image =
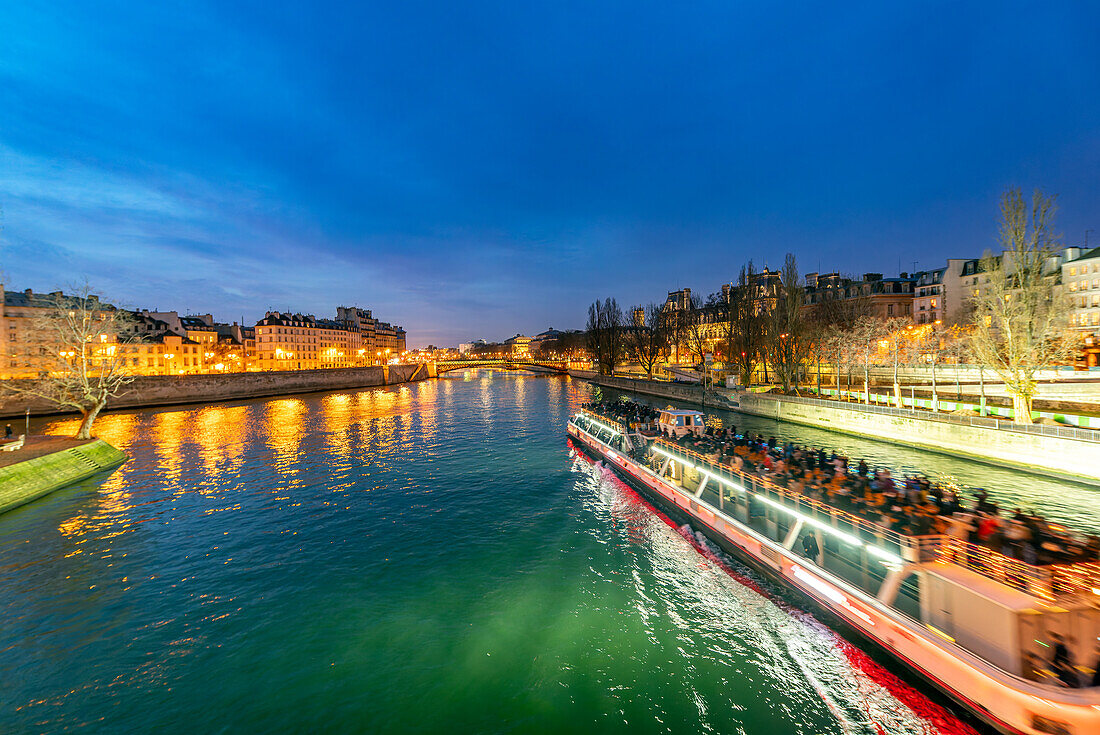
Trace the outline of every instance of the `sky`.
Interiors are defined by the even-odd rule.
[[[221,321],[255,323],[269,308],[332,317],[338,305],[358,305],[407,328],[410,347],[582,327],[591,300],[613,295],[623,307],[663,300],[667,291],[687,286],[704,295],[735,279],[743,262],[776,267],[792,251],[802,272],[887,273],[942,266],[948,257],[977,257],[996,244],[997,200],[1007,186],[1058,194],[1065,244],[1100,243],[1100,7],[1096,3],[668,2],[272,2],[6,2],[0,59],[0,269],[7,289],[49,291],[86,282],[120,306],[212,314]]]

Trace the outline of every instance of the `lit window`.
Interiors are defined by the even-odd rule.
[[[1071,276],[1075,276],[1077,275],[1077,271],[1076,267],[1070,267],[1069,270],[1069,275]]]

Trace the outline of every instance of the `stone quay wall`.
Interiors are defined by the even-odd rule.
[[[138,376],[126,389],[126,393],[108,402],[108,410],[241,400],[290,394],[342,390],[388,385],[426,379],[429,373],[427,366],[412,364],[353,368],[235,373],[210,375],[156,376]],[[19,395],[3,397],[0,407],[0,417],[19,417],[29,408],[34,416],[60,413],[56,407],[39,400],[28,400]]]
[[[946,454],[1100,485],[1100,434],[1094,431],[1035,426],[1015,428],[1010,423],[987,418],[962,418],[913,416],[911,411],[793,398],[768,394],[756,394],[723,390],[703,392],[702,387],[586,374],[584,378],[598,385],[700,405],[708,406],[921,448]]]

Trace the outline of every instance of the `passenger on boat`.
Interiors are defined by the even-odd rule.
[[[820,556],[820,549],[814,533],[809,533],[804,536],[802,542],[803,547],[806,557],[814,561],[818,561]]]
[[[1061,527],[1053,527],[1037,515],[1016,509],[1012,518],[1003,515],[984,489],[977,489],[973,506],[966,508],[954,488],[933,484],[925,477],[910,475],[896,483],[886,468],[873,470],[861,458],[853,473],[849,459],[834,451],[796,445],[790,442],[780,445],[775,437],[737,435],[731,427],[720,429],[708,427],[703,437],[688,435],[668,441],[703,456],[707,461],[740,474],[766,480],[790,492],[810,497],[906,534],[944,533],[966,543],[976,543],[1032,565],[1100,560],[1100,537],[1077,538]],[[592,403],[589,409],[620,422],[635,423],[654,422],[659,412],[645,405],[624,401]]]
[[[1050,633],[1052,650],[1051,668],[1062,683],[1068,687],[1075,688],[1080,686],[1080,678],[1072,663],[1072,659],[1065,641],[1059,633]],[[1070,639],[1071,646],[1074,639]]]

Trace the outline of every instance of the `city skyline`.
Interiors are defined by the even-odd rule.
[[[625,308],[687,285],[704,294],[731,280],[744,260],[776,268],[789,250],[806,271],[899,272],[940,266],[948,257],[976,257],[995,245],[997,196],[1008,185],[1059,193],[1065,245],[1080,245],[1096,223],[1100,146],[1095,135],[1100,58],[1089,36],[1098,12],[1084,7],[885,9],[869,6],[785,15],[772,9],[603,7],[462,9],[428,13],[414,6],[349,10],[335,6],[264,14],[245,6],[200,9],[130,8],[124,15],[64,4],[10,9],[15,35],[0,56],[5,79],[0,97],[10,114],[0,135],[1,266],[9,288],[50,292],[86,278],[110,300],[132,307],[169,308],[254,323],[269,309],[326,314],[338,303],[362,304],[406,327],[412,347],[582,327],[587,302],[612,293]]]

